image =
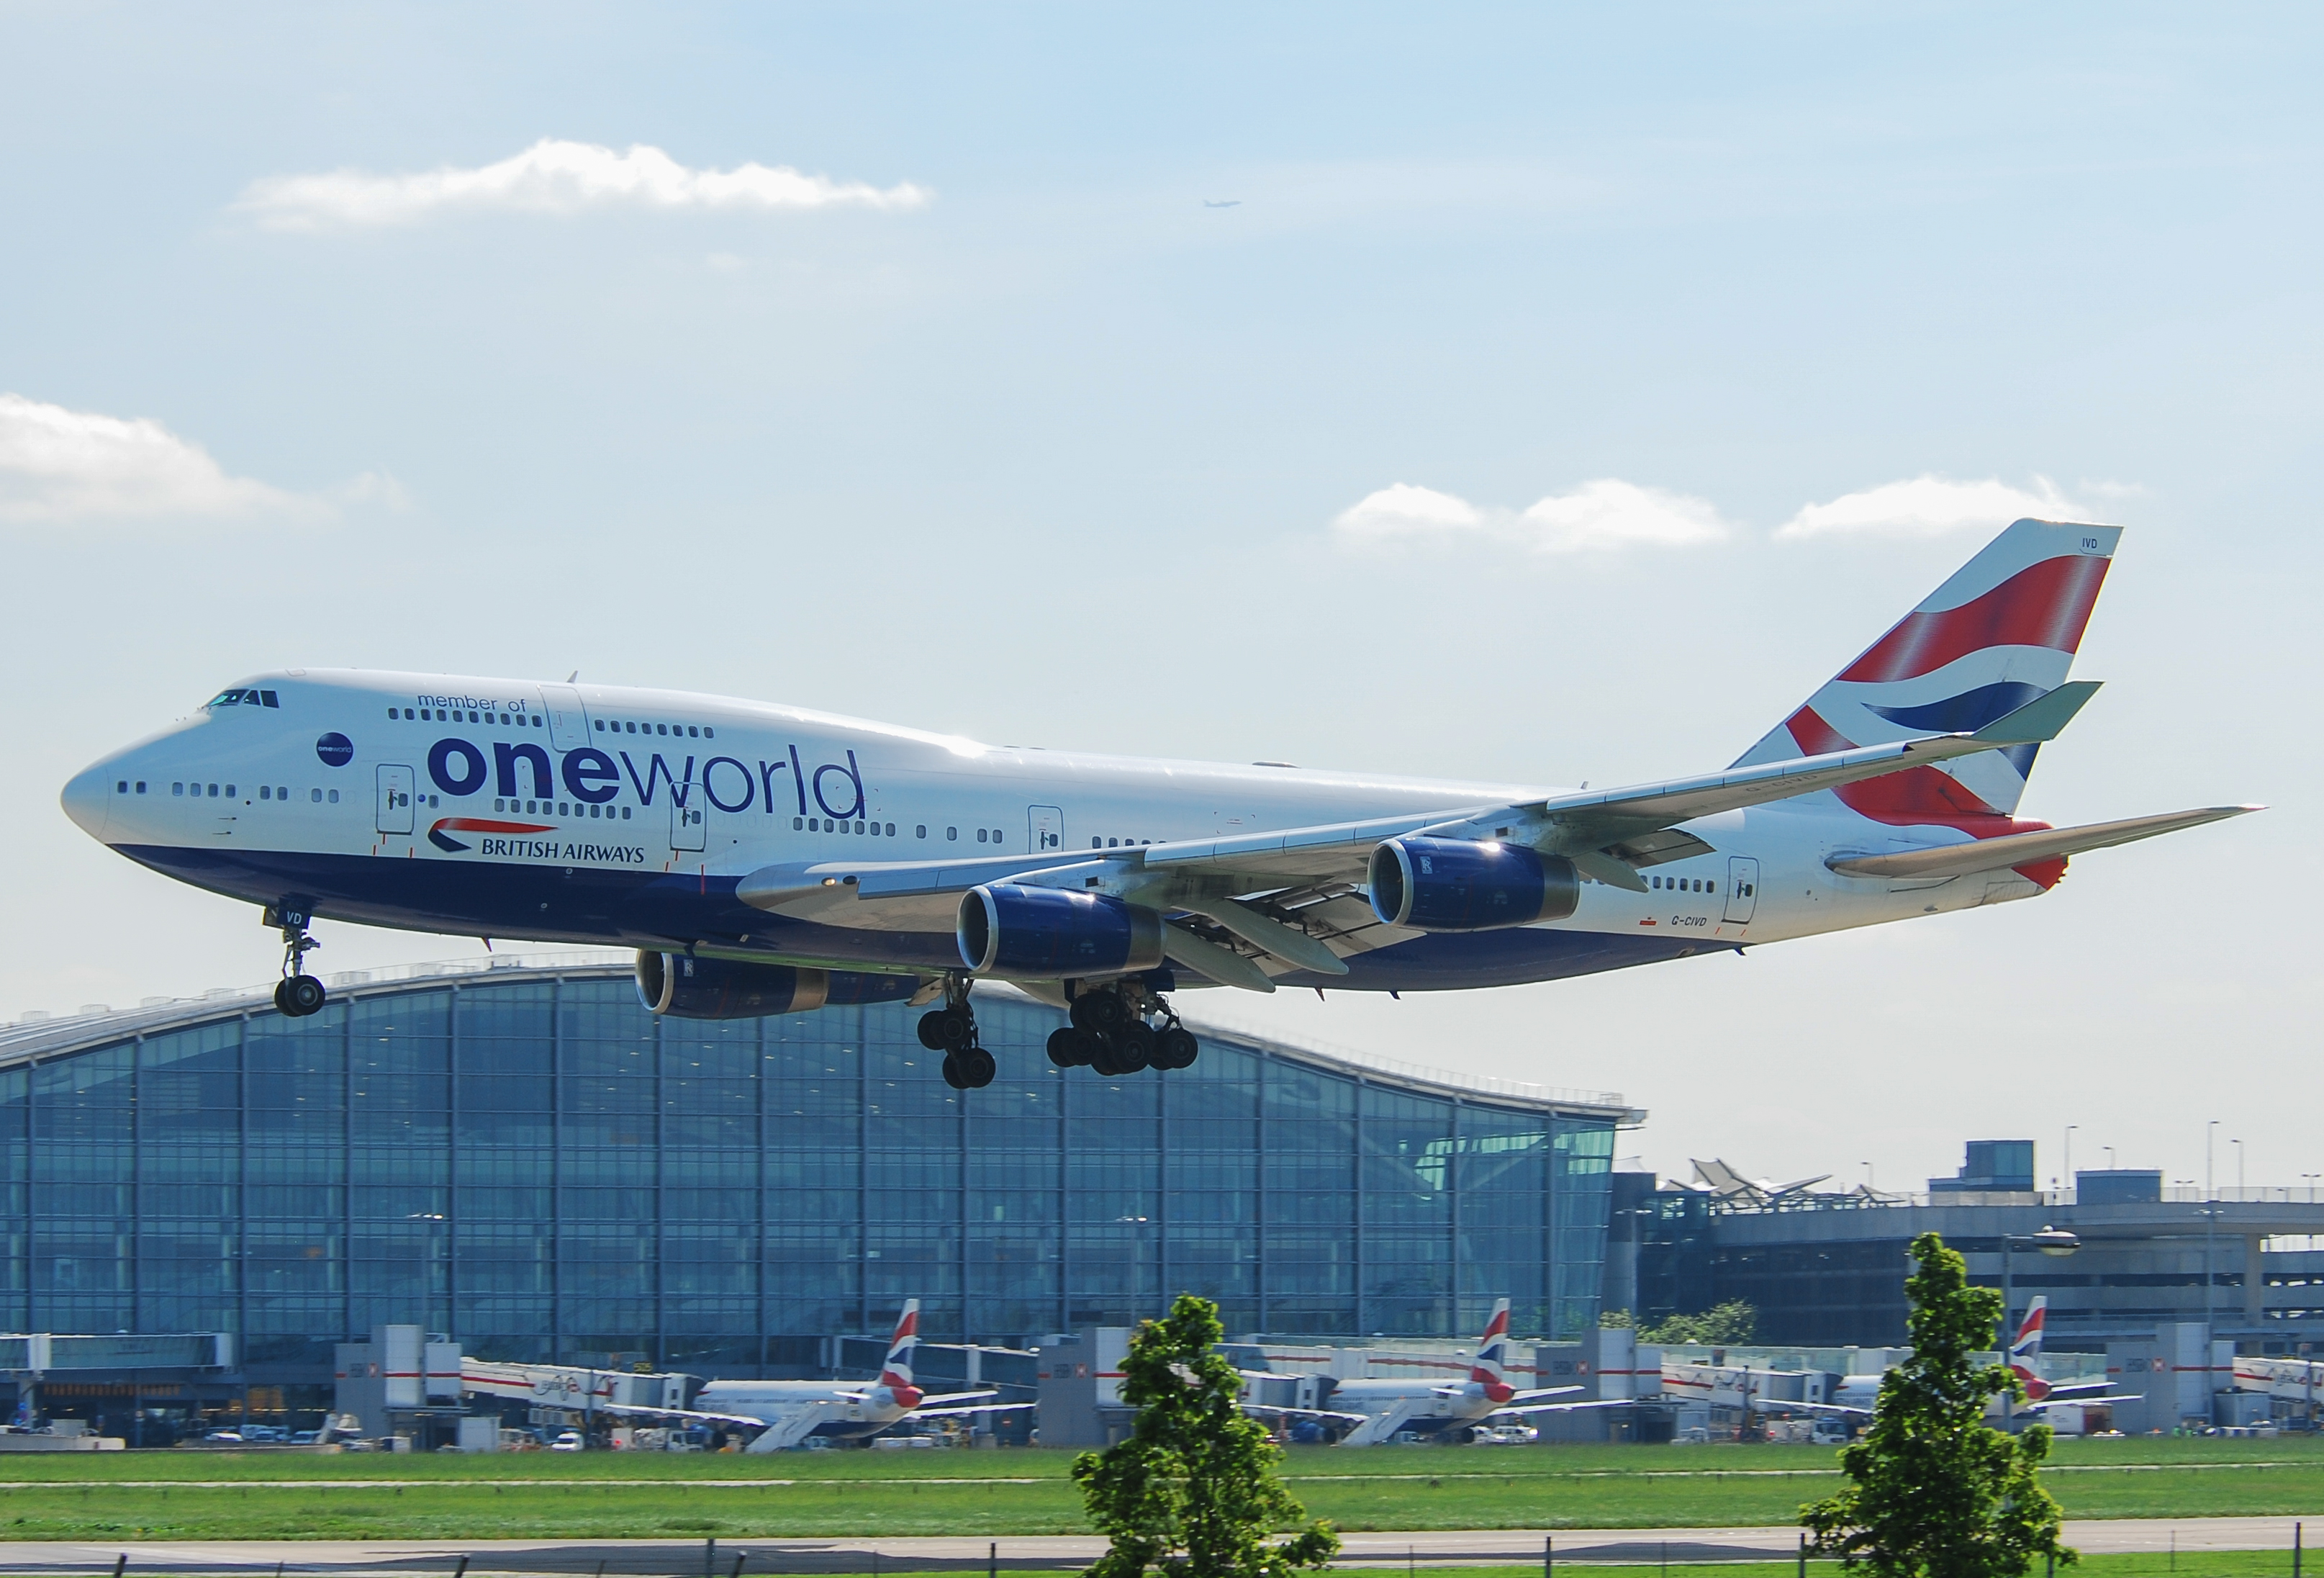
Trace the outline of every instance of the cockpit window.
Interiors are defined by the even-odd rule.
[[[276,691],[252,688],[234,687],[221,692],[206,706],[210,708],[235,706],[262,706],[267,707],[279,707],[279,697]]]

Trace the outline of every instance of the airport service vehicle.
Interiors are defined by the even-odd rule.
[[[701,1389],[691,1410],[629,1410],[762,1428],[744,1450],[749,1453],[769,1453],[801,1444],[814,1435],[842,1440],[872,1435],[908,1417],[918,1418],[1001,1412],[1032,1407],[1028,1404],[987,1404],[978,1401],[998,1395],[991,1389],[931,1395],[915,1385],[911,1361],[918,1341],[918,1299],[906,1300],[878,1379],[871,1383],[768,1380],[714,1380]]]
[[[918,1031],[958,1089],[994,1077],[971,1006],[975,983],[1003,980],[1071,1012],[1047,1048],[1053,1062],[1111,1076],[1189,1066],[1199,1049],[1170,1005],[1178,987],[1453,990],[1540,982],[2038,896],[2056,887],[2071,855],[2256,809],[2231,805],[2059,829],[2015,815],[2036,755],[2098,688],[2067,678],[2120,529],[2025,520],[2015,522],[1725,770],[1600,790],[1144,759],[1005,746],[785,706],[674,691],[369,671],[287,669],[228,685],[191,717],[94,763],[62,791],[68,815],[97,839],[161,873],[261,907],[283,940],[282,1011],[315,1013],[327,992],[304,967],[316,917],[424,931],[637,948],[639,992],[658,1014],[717,1020],[894,1000],[927,1007]]]

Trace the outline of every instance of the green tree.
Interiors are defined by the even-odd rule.
[[[2015,1436],[1984,1424],[1987,1405],[1996,1396],[2022,1400],[2023,1386],[2005,1365],[1978,1365],[1971,1355],[1990,1347],[2002,1308],[1998,1292],[1969,1286],[1965,1260],[1933,1232],[1917,1236],[1910,1249],[1917,1269],[1907,1280],[1912,1357],[1884,1377],[1868,1433],[1839,1454],[1850,1486],[1802,1511],[1819,1554],[1840,1556],[1847,1570],[1867,1569],[1879,1578],[2024,1578],[2037,1555],[2072,1564],[2078,1554],[2059,1543],[2062,1511],[2036,1477],[2052,1439],[2049,1427],[2036,1423]]]
[[[1305,1510],[1276,1477],[1280,1453],[1264,1428],[1239,1407],[1243,1378],[1215,1348],[1223,1333],[1214,1303],[1182,1293],[1164,1321],[1142,1323],[1130,1343],[1120,1396],[1139,1410],[1130,1437],[1104,1451],[1081,1454],[1072,1468],[1092,1521],[1111,1538],[1110,1551],[1087,1571],[1092,1578],[1138,1578],[1152,1567],[1178,1578],[1282,1578],[1302,1568],[1321,1568],[1339,1551],[1339,1540],[1329,1524],[1317,1521],[1281,1542],[1268,1536],[1305,1518]]]
[[[1756,1308],[1746,1300],[1730,1300],[1694,1315],[1673,1313],[1654,1327],[1639,1330],[1637,1341],[1652,1343],[1730,1346],[1751,1343],[1756,1330]]]

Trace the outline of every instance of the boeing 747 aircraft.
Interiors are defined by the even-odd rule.
[[[304,966],[315,917],[430,932],[634,947],[641,997],[657,1014],[721,1020],[901,999],[929,1007],[918,1028],[954,1088],[982,1087],[995,1075],[972,1014],[973,983],[1004,980],[1071,1011],[1047,1055],[1110,1076],[1190,1066],[1198,1047],[1169,1006],[1177,987],[1453,990],[1545,981],[2037,896],[2056,886],[2070,855],[2256,809],[2226,806],[2061,829],[2015,815],[2035,758],[2098,688],[2067,676],[2118,539],[2119,528],[2018,521],[1723,771],[1595,791],[1101,755],[1001,745],[797,708],[681,692],[387,672],[290,669],[228,685],[191,716],[96,763],[65,787],[64,809],[90,835],[163,874],[258,906],[283,939],[282,1011],[313,1014],[327,994]]]

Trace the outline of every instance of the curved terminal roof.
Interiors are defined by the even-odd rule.
[[[1647,1114],[1628,1105],[1618,1093],[1564,1089],[1430,1069],[1342,1048],[1273,1038],[1206,1020],[1198,1009],[1185,1017],[1205,1038],[1314,1067],[1320,1072],[1428,1096],[1594,1119],[1628,1127],[1643,1123]],[[149,999],[135,1009],[92,1009],[70,1015],[31,1017],[0,1027],[0,1068],[71,1056],[142,1035],[152,1035],[273,1010],[272,983],[212,990],[197,998]],[[630,979],[632,956],[606,949],[548,954],[497,955],[338,974],[327,979],[334,1000],[346,1001],[438,988],[488,978],[497,982],[516,978]]]

